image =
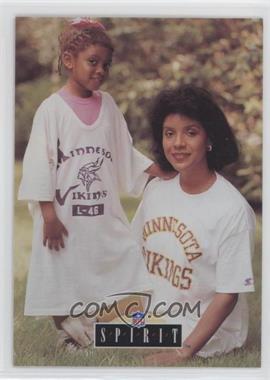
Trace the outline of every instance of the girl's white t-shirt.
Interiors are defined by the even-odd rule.
[[[149,177],[144,171],[153,163],[133,147],[131,138],[123,116],[110,95],[101,91],[102,101],[101,108],[98,118],[91,127],[84,124],[62,98],[56,93],[47,98],[40,106],[35,115],[31,134],[23,162],[23,175],[19,190],[19,199],[29,201],[33,220],[33,230],[32,253],[27,285],[25,309],[25,315],[68,315],[72,305],[80,301],[86,305],[91,302],[99,302],[107,298],[113,302],[112,294],[123,292],[145,290],[149,288],[148,277],[138,244],[132,236],[129,224],[120,202],[119,194],[126,193],[137,196],[141,193]],[[43,246],[43,220],[38,201],[53,201],[58,216],[68,230],[68,235],[65,239],[65,248],[57,252]]]
[[[141,246],[147,269],[152,279],[154,291],[151,306],[151,312],[156,308],[154,315],[162,315],[161,322],[182,324],[182,334],[183,340],[190,334],[216,293],[241,293],[234,309],[211,339],[201,350],[197,355],[206,356],[228,352],[234,348],[242,346],[247,337],[248,325],[248,310],[244,292],[254,291],[251,258],[254,244],[255,218],[253,210],[236,188],[218,173],[216,181],[208,191],[198,194],[187,194],[181,189],[178,176],[171,180],[166,181],[155,179],[148,184],[141,203],[132,223],[133,234]]]

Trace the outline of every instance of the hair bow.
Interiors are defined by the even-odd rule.
[[[70,25],[79,29],[86,29],[90,27],[99,28],[105,31],[106,30],[103,24],[97,21],[90,18],[84,17],[80,17],[73,19],[70,24]]]

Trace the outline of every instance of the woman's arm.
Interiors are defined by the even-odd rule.
[[[192,356],[201,349],[214,334],[227,317],[232,311],[236,303],[238,298],[238,294],[220,293],[216,293],[212,301],[207,308],[203,314],[201,318],[194,329],[191,333],[186,339],[183,343],[183,348],[180,350],[182,355],[188,358]]]
[[[201,318],[192,332],[185,340],[182,348],[173,352],[167,352],[151,355],[145,358],[145,364],[149,365],[158,364],[171,364],[183,361],[190,358],[204,346],[210,338],[211,338],[234,308],[238,298],[238,294],[222,293],[217,293],[203,314]]]

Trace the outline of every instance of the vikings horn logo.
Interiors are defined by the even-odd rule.
[[[100,177],[98,176],[96,172],[101,168],[104,158],[99,157],[95,162],[91,162],[87,164],[80,168],[77,178],[81,180],[83,184],[86,188],[87,192],[89,192],[91,186],[94,181],[101,181]]]

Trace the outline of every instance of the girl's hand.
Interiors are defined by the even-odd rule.
[[[53,202],[47,201],[41,201],[39,202],[44,222],[43,231],[43,244],[45,247],[47,243],[49,249],[54,249],[58,252],[60,248],[65,248],[64,241],[64,235],[68,237],[68,232],[63,224],[59,219],[56,214]]]
[[[47,243],[49,250],[54,249],[58,252],[60,248],[65,248],[64,241],[64,235],[68,237],[68,232],[62,222],[56,217],[55,218],[55,219],[48,221],[44,221],[43,232],[43,244],[45,247]]]
[[[173,350],[158,353],[146,356],[144,360],[144,364],[148,366],[159,365],[171,365],[179,363],[182,363],[186,361],[192,357],[191,351],[184,348],[180,348],[180,349],[172,351]]]
[[[146,171],[146,173],[150,175],[152,177],[158,177],[162,179],[167,180],[175,177],[178,173],[175,171],[167,172],[161,169],[159,165],[157,163],[153,163]]]

